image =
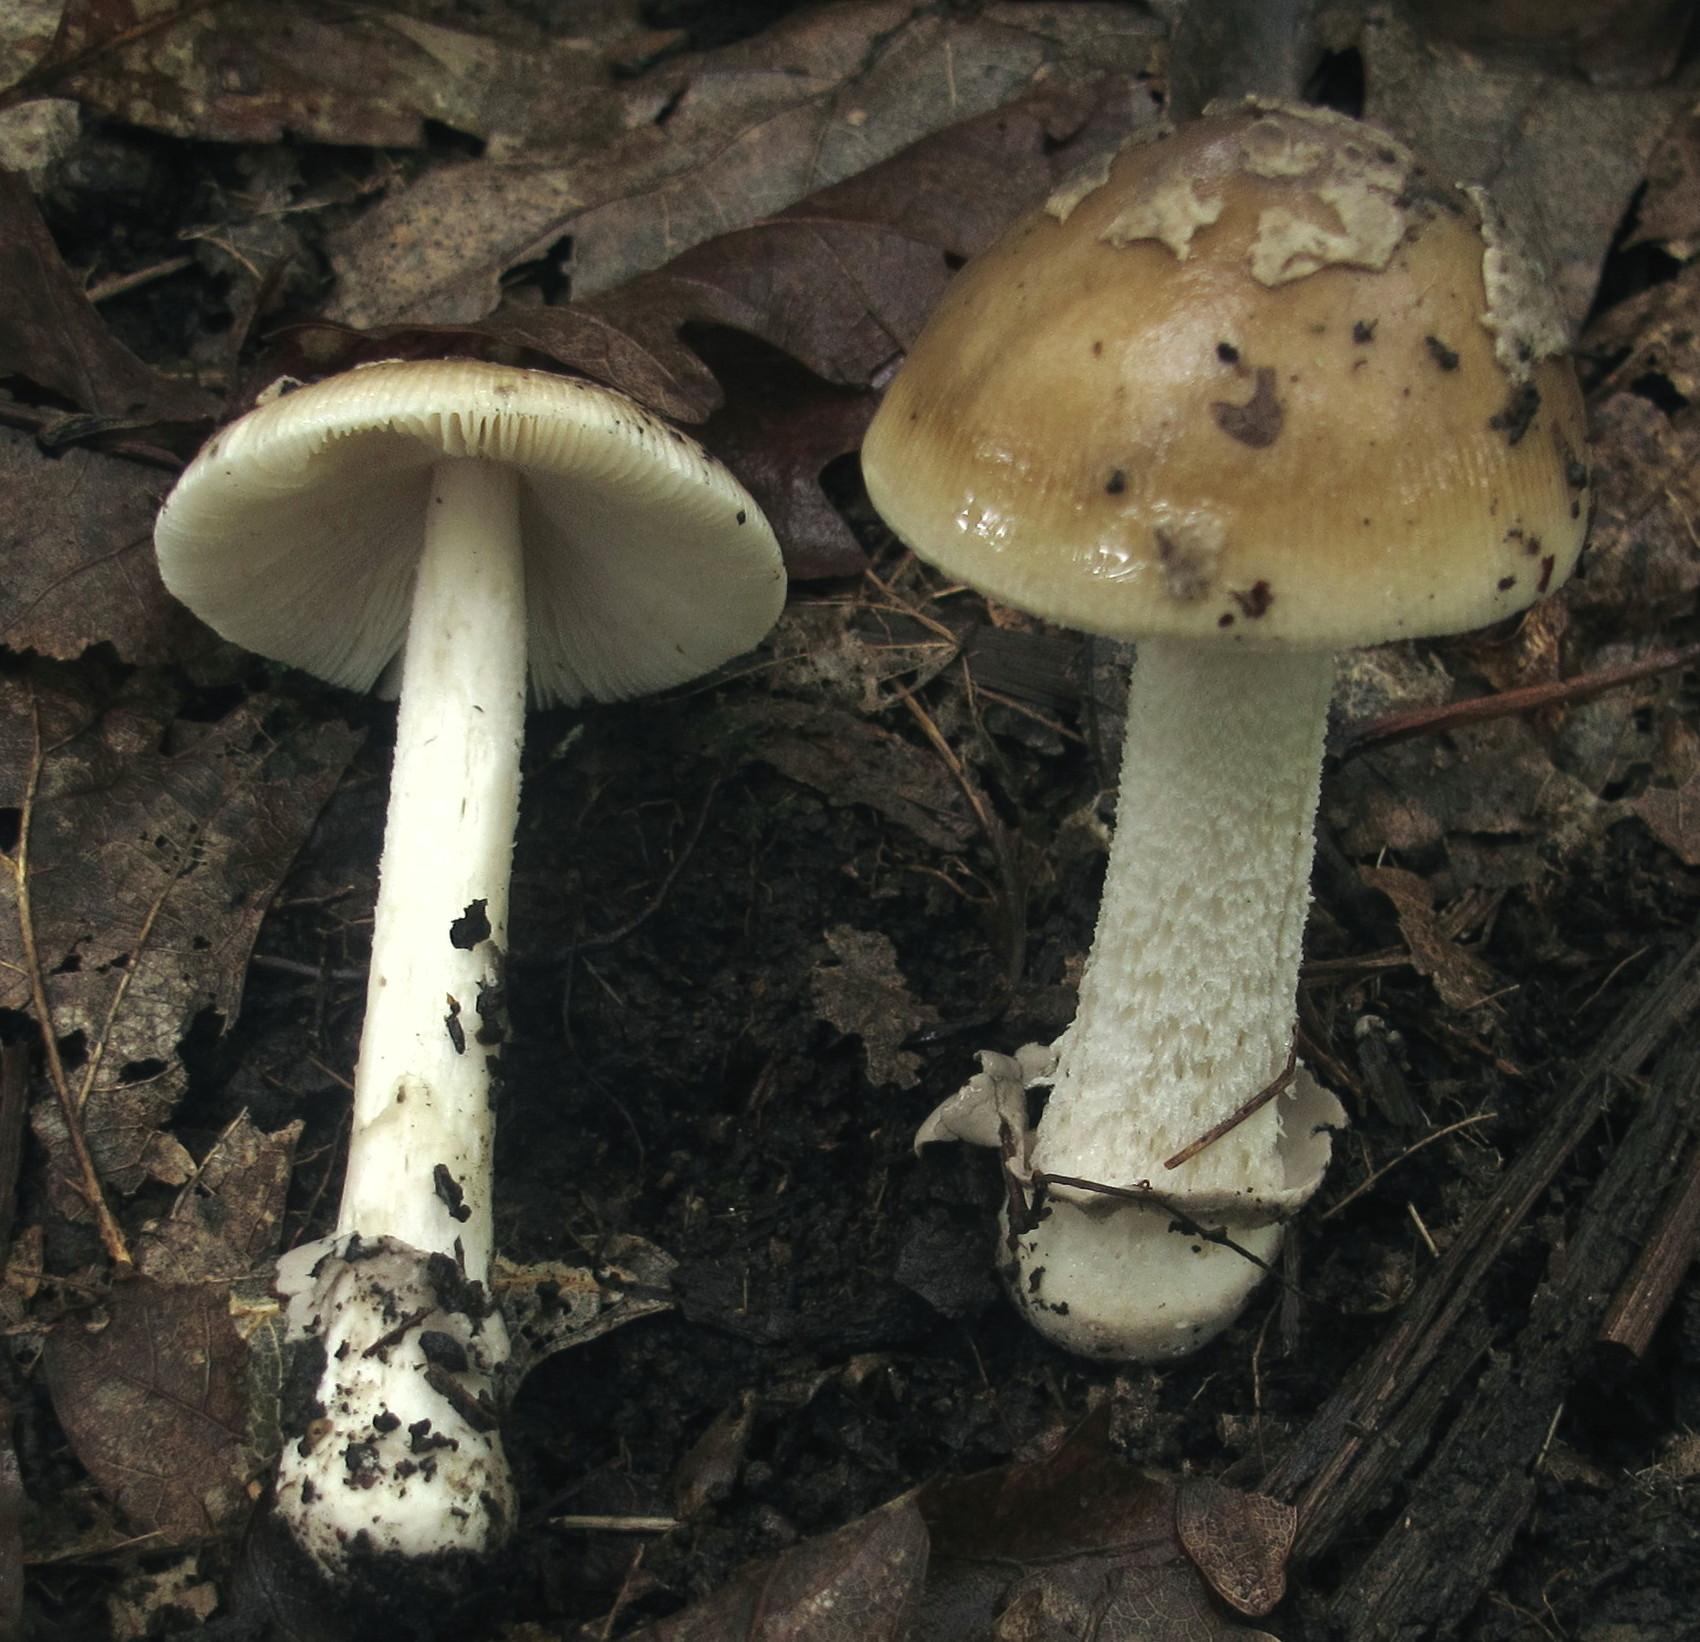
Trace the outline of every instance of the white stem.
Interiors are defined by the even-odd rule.
[[[506,943],[511,856],[517,819],[526,671],[526,622],[516,474],[503,464],[463,458],[437,464],[407,639],[392,782],[339,1230],[394,1237],[425,1252],[461,1253],[468,1276],[486,1281],[491,1257],[492,1140],[490,1060],[499,1049],[478,1010],[498,1008]]]
[[[1119,1186],[1147,1180],[1164,1193],[1263,1190],[1281,1181],[1277,1109],[1272,1103],[1176,1171],[1161,1166],[1278,1076],[1291,1049],[1332,661],[1331,654],[1251,651],[1224,644],[1149,639],[1139,646],[1131,691],[1117,817],[1095,939],[1083,976],[1076,1019],[1059,1045],[1059,1066],[1033,1155],[1036,1167]]]
[[[1329,655],[1264,653],[1178,640],[1142,642],[1133,675],[1118,811],[1096,935],[1083,976],[1076,1019],[1059,1043],[1056,1073],[1032,1149],[1033,1168],[1117,1188],[1147,1183],[1180,1212],[1086,1189],[1054,1188],[1042,1219],[1010,1238],[1009,1289],[1036,1329],[1082,1355],[1153,1360],[1193,1351],[1233,1320],[1263,1273],[1235,1250],[1196,1236],[1199,1223],[1225,1224],[1239,1246],[1267,1264],[1280,1246],[1280,1219],[1310,1195],[1327,1163],[1328,1143],[1320,1128],[1340,1121],[1339,1106],[1300,1069],[1284,1102],[1295,1128],[1283,1137],[1280,1107],[1273,1101],[1175,1170],[1163,1163],[1233,1114],[1281,1073],[1291,1051],[1332,661]]]
[[[487,1295],[492,1249],[493,1130],[491,1063],[499,1048],[500,1002],[526,682],[526,623],[517,475],[504,465],[465,457],[436,464],[408,635],[392,782],[347,1167],[336,1236],[293,1251],[279,1264],[279,1291],[288,1301],[288,1331],[317,1383],[305,1429],[287,1431],[276,1488],[277,1510],[303,1548],[329,1573],[347,1574],[360,1554],[407,1559],[487,1553],[513,1524],[513,1490],[498,1431],[510,1340]]]

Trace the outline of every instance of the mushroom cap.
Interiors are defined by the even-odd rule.
[[[1327,648],[1474,628],[1521,609],[1568,576],[1585,537],[1587,468],[1581,401],[1560,323],[1538,273],[1479,194],[1425,187],[1409,151],[1377,129],[1323,111],[1255,103],[1134,145],[1057,192],[957,276],[890,387],[864,443],[863,468],[873,504],[918,555],[994,597],[1083,629],[1112,636],[1222,637],[1251,644]]]
[[[566,377],[469,361],[375,363],[279,396],[215,435],[184,472],[159,515],[155,539],[161,574],[170,591],[225,638],[351,689],[370,689],[404,645],[433,465],[448,458],[504,462],[519,470],[531,692],[540,703],[619,699],[658,690],[700,675],[760,641],[784,604],[785,578],[778,545],[760,509],[736,479],[698,445],[617,392]]]

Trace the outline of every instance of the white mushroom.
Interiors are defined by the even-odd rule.
[[[158,562],[168,588],[226,638],[354,689],[368,689],[402,657],[396,746],[345,1181],[335,1236],[287,1255],[279,1268],[293,1336],[318,1355],[318,1390],[304,1428],[289,1432],[276,1489],[278,1512],[323,1570],[344,1573],[355,1551],[413,1558],[489,1551],[511,1526],[514,1501],[498,1427],[509,1341],[487,1293],[492,1254],[493,1065],[502,1041],[501,995],[527,681],[540,704],[629,697],[688,680],[755,644],[777,617],[786,587],[776,542],[753,500],[699,447],[616,392],[555,376],[465,361],[373,365],[276,398],[217,435],[183,474],[157,521]]]
[[[1069,1348],[1095,1356],[1156,1358],[1192,1350],[1232,1320],[1324,1169],[1339,1105],[1294,1060],[1296,996],[1334,651],[1346,646],[1474,628],[1519,611],[1567,576],[1584,540],[1581,396],[1539,284],[1477,201],[1426,186],[1408,151],[1381,131],[1324,111],[1256,104],[1136,145],[1020,222],[956,279],[890,388],[864,444],[863,466],[873,504],[916,553],[995,598],[1098,634],[1137,639],[1116,830],[1075,1020],[1055,1045],[1054,1072],[1025,1068],[1024,1082],[1052,1086],[1037,1132],[1003,1148],[1018,1185],[1049,1183],[1033,1223],[1008,1227],[1010,1289],[1034,1325]],[[991,1064],[923,1135],[1008,1133],[1012,1080]],[[979,1098],[1007,1115],[995,1124],[963,1109]]]

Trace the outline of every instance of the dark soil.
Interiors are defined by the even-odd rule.
[[[1352,1113],[1327,1185],[1290,1237],[1284,1273],[1214,1345],[1160,1369],[1085,1363],[1055,1351],[1022,1325],[993,1276],[1000,1183],[990,1155],[946,1145],[913,1155],[918,1122],[975,1070],[974,1052],[1057,1035],[1093,928],[1103,858],[1083,819],[1111,788],[1125,654],[948,597],[881,530],[849,479],[843,503],[879,579],[803,586],[772,649],[670,698],[531,717],[516,862],[498,1164],[498,1247],[512,1259],[597,1263],[613,1237],[642,1237],[677,1260],[674,1307],[548,1359],[523,1385],[506,1427],[525,1517],[482,1618],[487,1636],[617,1636],[717,1589],[742,1564],[844,1523],[927,1480],[1029,1457],[1107,1403],[1116,1450],[1137,1466],[1269,1486],[1328,1515],[1317,1417],[1384,1354],[1454,1246],[1587,1078],[1590,1053],[1679,969],[1700,927],[1700,874],[1621,815],[1578,848],[1522,838],[1547,870],[1517,874],[1465,943],[1506,985],[1490,1017],[1450,1009],[1416,966],[1390,902],[1358,877],[1384,858],[1345,839],[1372,789],[1406,790],[1405,755],[1373,751],[1328,772],[1303,1007],[1306,1058]],[[1289,1642],[1406,1637],[1671,1642],[1700,1633],[1700,1285],[1689,1266],[1642,1356],[1596,1340],[1607,1307],[1681,1182],[1700,1115],[1693,1023],[1677,1018],[1640,1059],[1599,1072],[1600,1095],[1526,1208],[1487,1234],[1492,1253],[1419,1369],[1394,1366],[1398,1437],[1350,1428],[1383,1458],[1344,1516],[1301,1544],[1287,1604],[1263,1623]],[[340,718],[368,732],[358,763],[326,809],[262,929],[238,1021],[197,1020],[182,1046],[193,1080],[174,1131],[195,1156],[245,1107],[266,1130],[305,1118],[285,1233],[289,1244],[322,1234],[335,1208],[394,715],[211,645],[171,673],[185,717],[216,721],[261,687],[284,692],[281,729]],[[95,128],[83,187],[56,202],[51,221],[68,258],[119,235],[130,263],[168,254],[205,202],[178,144]],[[841,927],[888,937],[910,1000],[934,1012],[902,1045],[919,1059],[913,1087],[871,1081],[864,1042],[824,1020],[812,982]],[[27,1637],[77,1639],[108,1635],[106,1601],[128,1573],[177,1559],[142,1544],[29,1568]],[[162,363],[203,355],[233,322],[203,281],[163,281],[105,313],[121,337]],[[75,1522],[87,1489],[40,1379],[11,1373],[24,1492],[47,1515]],[[849,739],[807,780],[777,751],[797,702],[883,733],[902,755]],[[873,667],[882,645],[924,646],[934,635],[904,609],[948,622],[968,657],[920,686],[912,712]],[[930,762],[950,803],[953,848],[868,796]],[[1676,1112],[1622,1185],[1611,1175],[1652,1089]],[[795,657],[824,634],[857,640],[837,677],[800,682]],[[1645,698],[1659,725],[1693,725],[1696,682],[1681,672]],[[1450,836],[1398,856],[1453,899]],[[67,1272],[99,1254],[91,1233],[53,1228],[50,1263]],[[231,1592],[242,1547],[218,1541],[200,1549],[200,1572]],[[670,1533],[559,1525],[558,1518],[678,1516]],[[1561,713],[1537,721],[1533,745],[1562,762]],[[1453,675],[1485,690],[1474,651],[1442,649]],[[954,750],[982,817],[944,764],[929,723]],[[1382,1578],[1413,1519],[1424,1551]],[[46,1216],[26,1167],[18,1223]],[[1481,1503],[1510,1477],[1517,1498],[1490,1521]],[[115,693],[129,671],[98,656],[87,665]],[[209,176],[235,182],[229,151],[208,149]],[[752,30],[779,7],[735,7]]]

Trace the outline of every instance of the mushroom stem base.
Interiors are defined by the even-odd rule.
[[[1052,1197],[1044,1220],[1014,1241],[1014,1259],[1004,1273],[1011,1296],[1032,1326],[1059,1346],[1085,1357],[1148,1362],[1183,1356],[1206,1345],[1235,1319],[1265,1274],[1263,1268],[1234,1249],[1171,1229],[1173,1216],[1158,1207],[1126,1202],[1086,1205]],[[1226,1227],[1231,1239],[1266,1264],[1273,1261],[1282,1244],[1283,1226]],[[1000,1226],[1008,1249],[1008,1219]]]
[[[306,1411],[304,1428],[287,1429],[275,1490],[276,1512],[317,1567],[333,1577],[348,1571],[351,1557],[413,1559],[456,1553],[479,1558],[499,1545],[511,1529],[516,1504],[498,1429],[510,1344],[505,1325],[481,1284],[467,1281],[449,1257],[424,1253],[394,1240],[343,1236],[301,1246],[278,1263],[278,1291],[286,1303],[287,1341],[304,1384],[288,1404]]]

